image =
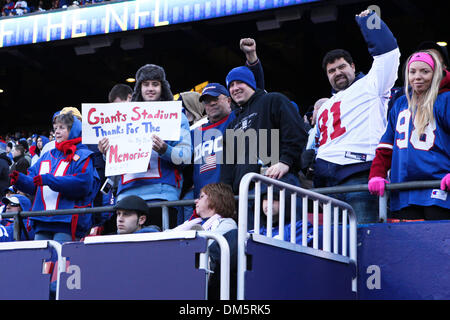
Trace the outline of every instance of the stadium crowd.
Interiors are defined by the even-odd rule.
[[[1,16],[19,16],[24,15],[29,13],[60,9],[77,7],[81,7],[86,5],[104,2],[110,0],[28,0],[30,1],[20,0],[16,1],[10,0],[1,0]]]
[[[216,231],[224,234],[236,229],[237,213],[228,200],[239,193],[239,182],[246,173],[255,172],[304,188],[367,184],[369,190],[335,195],[354,208],[359,223],[378,223],[378,196],[383,195],[386,183],[425,180],[441,180],[440,189],[391,191],[390,217],[408,220],[449,219],[450,199],[447,195],[450,188],[450,76],[446,49],[431,42],[422,42],[415,52],[409,53],[404,68],[404,87],[394,87],[400,65],[400,50],[396,38],[381,19],[378,30],[368,29],[368,19],[377,18],[376,13],[366,10],[355,17],[374,61],[367,74],[359,73],[350,53],[342,49],[333,50],[324,55],[322,67],[330,82],[330,97],[318,97],[317,102],[305,115],[301,115],[297,105],[282,94],[265,90],[263,68],[256,51],[256,42],[249,38],[241,39],[239,45],[245,57],[245,64],[232,69],[224,77],[225,83],[208,83],[201,93],[185,92],[178,95],[183,107],[179,141],[166,141],[152,134],[152,154],[148,171],[105,177],[105,156],[109,147],[109,138],[104,138],[96,145],[81,144],[82,118],[78,108],[67,107],[55,112],[51,121],[53,128],[49,135],[34,133],[29,137],[19,133],[3,135],[0,140],[0,155],[2,212],[33,211],[115,205],[111,213],[28,217],[23,224],[26,239],[53,239],[61,242],[78,240],[93,234],[108,234],[163,231],[161,208],[146,208],[145,203],[197,198],[193,207],[169,208],[169,230],[199,229]],[[137,71],[134,89],[124,83],[114,86],[107,97],[110,103],[133,101],[173,101],[174,97],[163,67],[147,63]],[[2,219],[1,241],[12,241],[12,219]],[[242,138],[254,130],[257,144]],[[279,208],[274,208],[274,226],[278,221]],[[264,214],[268,212],[266,200],[262,206]]]

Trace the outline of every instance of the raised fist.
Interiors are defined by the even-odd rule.
[[[240,40],[240,48],[245,54],[256,51],[256,43],[254,39],[250,38],[244,38]]]

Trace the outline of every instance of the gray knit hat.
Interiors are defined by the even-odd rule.
[[[166,79],[165,72],[163,68],[157,65],[151,64],[146,64],[139,69],[136,74],[136,82],[134,88],[134,90],[131,101],[143,101],[141,90],[141,85],[143,81],[152,80],[156,80],[161,82],[161,96],[160,101],[173,101],[173,95],[170,89],[170,85]]]

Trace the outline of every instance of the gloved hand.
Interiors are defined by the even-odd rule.
[[[9,175],[10,179],[10,185],[15,185],[17,182],[19,178],[19,172],[15,170],[16,171],[14,171]]]
[[[384,194],[385,188],[385,184],[388,183],[389,183],[386,179],[379,177],[374,177],[369,180],[368,187],[370,193],[379,196],[383,196]]]
[[[448,175],[445,175],[443,179],[441,180],[440,189],[446,191],[444,190],[450,191],[450,173],[446,174]]]
[[[43,185],[42,176],[40,175],[38,175],[33,178],[33,182],[35,186],[41,186]]]

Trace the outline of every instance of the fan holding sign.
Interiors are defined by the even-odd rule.
[[[165,200],[170,201],[179,200],[182,182],[179,166],[190,162],[192,152],[188,119],[182,112],[181,101],[174,101],[164,70],[159,66],[147,64],[138,70],[136,76],[136,82],[131,102],[127,102],[104,104],[82,104],[83,124],[83,143],[96,143],[104,138],[105,143],[101,145],[100,150],[106,153],[105,176],[121,175],[118,188],[117,201],[128,195],[138,195],[148,202]],[[177,217],[173,213],[170,218],[172,228]]]

